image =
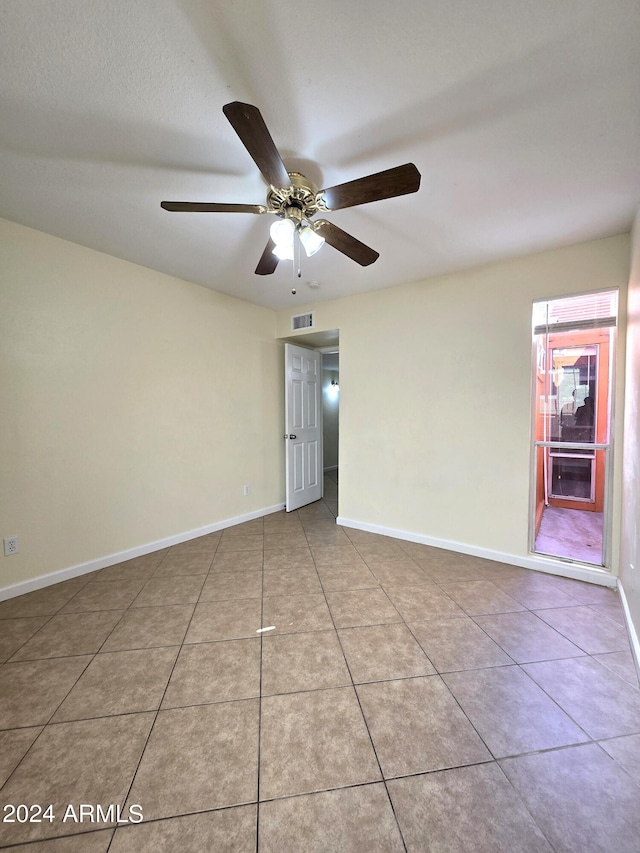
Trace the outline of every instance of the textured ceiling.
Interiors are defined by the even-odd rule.
[[[627,231],[640,202],[640,2],[634,0],[435,0],[321,0],[0,0],[0,216],[273,309],[396,285],[517,255]],[[267,241],[270,216],[169,213],[160,209],[161,199],[264,204],[266,184],[222,112],[222,105],[236,99],[258,106],[289,170],[299,169],[320,186],[330,186],[411,161],[421,170],[422,184],[418,193],[330,214],[326,217],[381,253],[378,262],[364,269],[328,246],[303,263],[295,297],[291,263],[281,263],[273,276],[259,277],[252,273]]]

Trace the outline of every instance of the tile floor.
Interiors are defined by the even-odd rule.
[[[3,804],[52,805],[53,821],[0,823],[0,847],[25,853],[146,853],[152,851],[263,853],[415,851],[617,851],[640,851],[640,695],[618,598],[608,589],[336,526],[331,497],[292,514],[279,513],[0,603],[0,776]],[[79,804],[122,807],[105,816],[126,821],[139,804],[144,820],[137,823],[79,821]]]

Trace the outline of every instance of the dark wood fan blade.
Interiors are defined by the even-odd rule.
[[[174,212],[212,212],[245,213],[262,214],[267,212],[267,207],[260,205],[238,204],[210,203],[186,202],[162,201],[161,206],[163,209]]]
[[[274,241],[270,238],[264,250],[255,270],[255,274],[260,275],[269,275],[275,272],[278,262],[278,257],[273,252],[275,245]]]
[[[291,181],[280,155],[261,115],[257,107],[240,102],[233,102],[223,106],[223,112],[229,121],[265,179],[270,184],[279,188],[291,186]]]
[[[408,163],[403,165],[342,184],[323,190],[324,201],[328,209],[333,210],[355,206],[379,200],[398,196],[415,192],[419,189],[421,176],[414,164]]]
[[[368,266],[377,260],[379,253],[327,220],[318,220],[314,225],[314,230],[323,237],[328,244],[349,257],[362,266]]]

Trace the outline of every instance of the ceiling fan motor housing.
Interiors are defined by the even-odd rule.
[[[312,218],[320,209],[324,209],[321,202],[322,195],[314,183],[298,172],[290,172],[291,186],[284,188],[271,187],[267,195],[267,203],[269,210],[279,216],[293,219],[298,222],[303,218],[308,219]]]

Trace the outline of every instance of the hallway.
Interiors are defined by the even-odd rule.
[[[324,472],[324,487],[323,502],[334,518],[337,518],[338,512],[338,468]]]

